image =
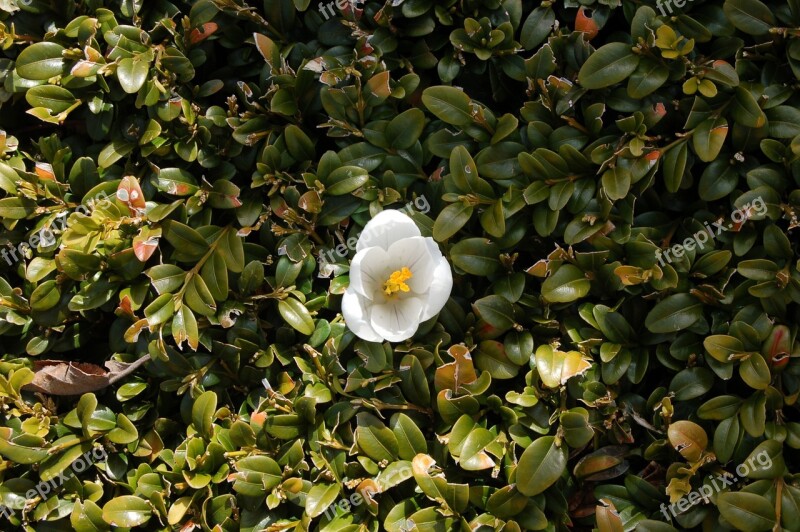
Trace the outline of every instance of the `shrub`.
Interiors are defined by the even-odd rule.
[[[209,0],[0,0],[0,406],[0,497],[5,529],[46,530],[392,530],[797,530],[800,514],[798,395],[800,391],[798,216],[800,209],[800,2],[767,0],[621,1],[411,0],[348,2]],[[384,209],[402,209],[440,249],[453,271],[453,290],[443,309],[403,342],[372,342],[356,337],[340,315],[358,235]],[[399,292],[411,273],[399,270],[391,285]]]

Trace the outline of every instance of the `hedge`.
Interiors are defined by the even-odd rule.
[[[332,0],[0,0],[0,529],[91,532],[108,530],[521,531],[800,530],[800,253],[800,1],[754,0],[364,0]],[[375,259],[382,254],[439,261],[436,276]],[[368,221],[395,219],[376,245]],[[410,319],[409,337],[379,324]]]

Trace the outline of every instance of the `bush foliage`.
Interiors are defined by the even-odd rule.
[[[800,519],[800,385],[798,217],[800,210],[800,0],[629,1],[413,0],[312,3],[308,0],[0,0],[0,432],[2,529],[100,531],[113,529],[246,531],[465,530],[797,530]],[[455,287],[444,309],[406,342],[365,343],[348,330],[340,314],[354,239],[376,212],[405,207],[425,235],[434,237],[453,268]],[[724,471],[739,476],[731,483],[714,482]]]

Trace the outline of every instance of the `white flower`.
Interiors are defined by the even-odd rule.
[[[414,336],[420,323],[431,318],[440,312],[449,297],[453,282],[451,269],[432,237],[423,237],[410,217],[396,210],[384,210],[368,222],[358,239],[355,256],[350,265],[350,284],[343,297],[342,312],[347,326],[357,336],[367,341],[376,342],[384,341],[399,342]]]

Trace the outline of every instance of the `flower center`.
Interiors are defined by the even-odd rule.
[[[384,292],[388,297],[400,291],[407,292],[410,290],[408,285],[404,282],[414,277],[412,273],[408,267],[403,267],[402,269],[394,271],[383,285]]]

